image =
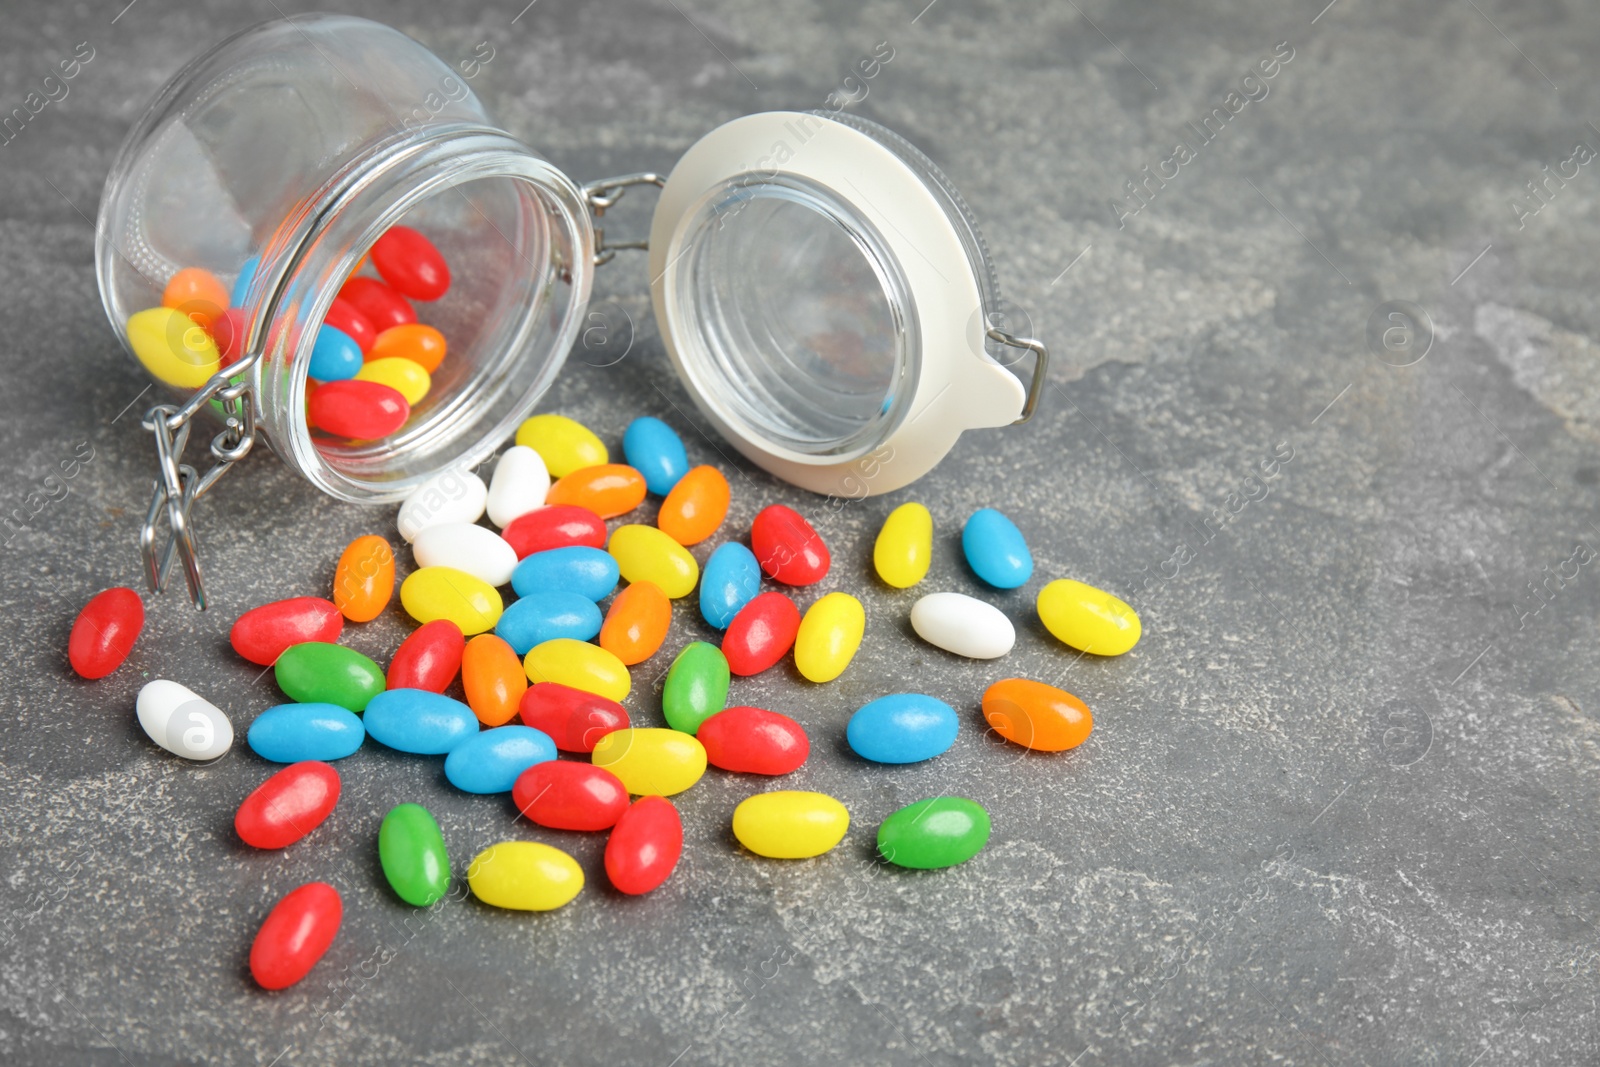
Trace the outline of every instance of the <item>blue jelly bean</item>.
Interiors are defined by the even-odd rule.
[[[890,764],[914,763],[937,756],[948,750],[955,741],[959,726],[958,715],[951,706],[930,696],[904,692],[879,698],[861,707],[852,717],[847,726],[847,741],[856,754],[874,762]]]
[[[664,497],[688,471],[689,465],[684,445],[674,430],[664,422],[652,417],[640,417],[631,422],[625,431],[622,444],[627,464],[641,472],[645,479],[648,491]]]
[[[603,624],[602,613],[595,602],[575,591],[535,592],[517,600],[505,609],[495,627],[495,633],[509,644],[520,657],[536,645],[557,638],[570,638],[585,642],[597,636]]]
[[[244,307],[246,295],[255,275],[259,265],[259,256],[251,256],[241,267],[239,273],[230,293],[230,306],[235,307]]]
[[[366,733],[379,743],[402,752],[424,755],[445,755],[479,731],[479,722],[475,714],[466,704],[441,694],[422,689],[401,688],[383,691],[369,701],[363,715]]]
[[[511,791],[517,778],[526,768],[557,758],[553,740],[542,731],[527,726],[507,725],[480,732],[459,745],[446,756],[444,771],[449,782],[462,791],[478,794],[502,793]]]
[[[361,745],[366,733],[361,718],[348,709],[327,703],[292,703],[271,707],[257,716],[248,729],[247,740],[252,750],[265,759],[275,762],[292,763],[308,760],[330,761],[353,754]]]
[[[1023,534],[1011,520],[995,509],[983,508],[973,513],[964,526],[962,533],[962,548],[969,565],[981,580],[999,589],[1012,589],[1024,585],[1033,573],[1034,563]]]
[[[364,358],[359,346],[350,336],[336,327],[324,324],[319,329],[308,368],[309,377],[320,382],[336,381],[354,378],[362,369]]]
[[[707,623],[716,629],[726,629],[740,610],[760,592],[761,570],[756,557],[750,549],[737,542],[727,542],[717,548],[708,559],[702,572],[699,599],[701,613]]]
[[[568,546],[534,553],[521,560],[512,573],[512,585],[519,598],[547,592],[574,592],[596,603],[614,591],[619,579],[619,565],[615,558],[602,549],[586,546]]]

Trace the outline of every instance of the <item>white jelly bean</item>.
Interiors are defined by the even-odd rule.
[[[185,758],[200,761],[214,760],[224,754],[231,746],[233,735],[231,724],[222,711],[181,684],[158,678],[146,684],[139,693],[136,704],[138,721],[148,736],[167,751]]]
[[[421,531],[413,541],[413,552],[418,567],[449,567],[477,577],[495,588],[508,584],[518,561],[515,550],[505,540],[488,528],[470,523],[461,522],[432,525]]]
[[[495,467],[488,490],[487,509],[490,521],[502,529],[515,519],[544,506],[551,484],[550,476],[542,457],[530,447],[519,445],[510,448],[502,455]]]
[[[419,533],[430,526],[446,523],[474,523],[485,513],[488,491],[482,479],[471,471],[452,468],[440,472],[420,485],[402,504],[396,521],[403,540],[414,541]]]
[[[993,659],[1007,654],[1015,643],[1015,630],[1010,620],[996,607],[960,593],[942,592],[927,595],[918,600],[911,610],[911,623],[917,634],[929,643],[955,654],[977,659]]]

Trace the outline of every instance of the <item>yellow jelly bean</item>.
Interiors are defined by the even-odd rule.
[[[214,341],[204,328],[175,308],[153,307],[129,316],[126,326],[127,339],[135,354],[150,374],[165,383],[185,389],[197,388],[207,382],[220,368],[220,354]]]
[[[403,581],[400,592],[402,607],[417,621],[424,624],[441,619],[455,623],[465,635],[472,635],[493,629],[503,610],[503,601],[498,591],[478,577],[453,568],[441,566],[427,566],[416,570]]]
[[[1134,647],[1141,635],[1141,620],[1129,605],[1113,595],[1075,580],[1061,579],[1049,583],[1039,592],[1036,602],[1038,615],[1047,629],[1062,642],[1083,652],[1106,656],[1120,655]]]
[[[821,793],[798,791],[773,791],[748,797],[736,807],[732,822],[734,836],[751,852],[771,858],[792,859],[810,858],[827,852],[842,840],[849,826],[849,812],[838,800]]]
[[[509,841],[493,845],[478,854],[469,865],[467,876],[472,893],[484,903],[500,908],[531,911],[546,911],[561,907],[573,899],[584,886],[583,870],[570,855],[549,845],[530,841]]]
[[[864,634],[865,614],[861,602],[851,595],[841,592],[832,592],[821,598],[808,609],[798,629],[794,647],[794,656],[797,669],[810,681],[819,683],[832,681],[846,669],[859,648]]]
[[[366,361],[355,376],[357,380],[371,381],[388,386],[401,393],[409,405],[415,406],[428,392],[431,386],[431,376],[421,365],[409,359],[400,357],[382,357]]]
[[[932,516],[924,504],[909,502],[894,509],[885,520],[874,545],[874,566],[880,578],[894,588],[907,588],[918,583],[926,576],[931,563],[933,528]]]
[[[618,527],[611,535],[607,551],[617,560],[621,577],[629,583],[648,581],[656,585],[671,599],[683,598],[693,591],[699,577],[698,564],[689,551],[663,531],[653,526],[631,524]]]
[[[558,479],[576,470],[610,463],[607,447],[592,431],[570,418],[553,414],[534,415],[523,422],[516,433],[515,444],[529,447],[540,454],[551,476]]]
[[[707,756],[703,745],[692,735],[671,729],[659,728],[625,728],[607,733],[597,741],[592,753],[592,764],[604,767],[618,777],[630,793],[643,796],[668,796],[685,791],[701,778],[707,766]]]
[[[524,670],[532,683],[553,682],[599,695],[615,702],[623,701],[631,689],[631,678],[626,665],[614,654],[599,646],[571,638],[556,638],[534,646],[524,657]]]

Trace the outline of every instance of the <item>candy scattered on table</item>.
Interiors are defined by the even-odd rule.
[[[69,661],[75,672],[85,679],[98,679],[110,674],[129,657],[144,625],[145,614],[142,600],[135,591],[124,587],[112,587],[91,598],[80,611],[73,623],[68,646]]]
[[[233,825],[240,839],[257,849],[281,849],[307,836],[331,815],[337,803],[341,789],[340,777],[332,766],[318,761],[301,761],[277,771],[248,796],[237,809]]]
[[[733,833],[739,842],[756,855],[779,859],[803,859],[818,856],[834,848],[845,837],[850,821],[848,810],[836,799],[821,793],[802,791],[773,791],[748,797],[735,808],[732,819]]]
[[[251,947],[249,965],[252,976],[264,989],[277,990],[287,988],[303,979],[327,951],[336,935],[343,916],[342,901],[336,889],[324,882],[312,882],[294,889],[277,903],[261,925]]]
[[[232,724],[221,710],[186,687],[170,680],[156,679],[141,687],[136,703],[138,723],[149,738],[168,752],[191,760],[206,761],[220,757],[231,747],[233,736]]]

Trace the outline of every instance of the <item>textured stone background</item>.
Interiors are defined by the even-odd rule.
[[[37,1064],[1369,1064],[1580,1063],[1600,1057],[1596,942],[1600,567],[1587,566],[1535,615],[1527,587],[1599,535],[1599,176],[1588,166],[1522,227],[1512,203],[1581,142],[1600,149],[1599,9],[1578,0],[1342,1],[1145,3],[627,1],[508,3],[350,5],[409,32],[449,60],[488,40],[497,53],[475,86],[506,124],[579,179],[669,165],[697,136],[737,114],[820,104],[879,40],[896,52],[857,108],[920,144],[953,175],[983,221],[1006,288],[1059,355],[1043,412],[1024,429],[974,433],[921,485],[845,509],[829,529],[838,564],[823,587],[866,591],[870,636],[844,679],[816,689],[783,672],[738,685],[737,699],[790,711],[811,728],[817,754],[795,779],[845,799],[855,824],[843,847],[811,863],[760,862],[738,852],[726,828],[733,805],[757,786],[716,773],[682,799],[689,845],[674,879],[648,899],[623,899],[604,886],[600,838],[532,832],[503,801],[455,794],[433,762],[368,748],[341,766],[346,792],[330,824],[284,854],[252,854],[231,835],[233,807],[269,770],[243,747],[203,770],[158,752],[137,730],[132,700],[147,677],[175,677],[217,700],[241,729],[277,692],[224,644],[233,614],[264,600],[326,589],[340,546],[392,518],[325,500],[262,451],[221,484],[200,515],[218,608],[203,615],[161,598],[130,663],[97,685],[70,676],[62,650],[75,608],[102,586],[138,582],[134,541],[151,474],[138,369],[119,349],[95,293],[92,217],[112,155],[148,97],[191,55],[279,4],[10,4],[4,22],[0,111],[12,108],[81,40],[97,51],[70,90],[0,151],[0,430],[4,508],[15,508],[83,441],[94,456],[61,499],[6,542],[4,586],[0,1057]],[[913,593],[889,593],[869,574],[869,541],[890,507],[917,497],[936,510],[939,556],[926,587],[981,592],[958,559],[958,524],[978,505],[1003,507],[1031,534],[1040,577],[996,601],[1020,623],[1018,649],[1000,664],[963,663],[917,643],[904,621]],[[461,901],[418,918],[385,891],[373,841],[383,811],[406,799],[434,807],[459,866],[494,839],[538,836],[575,852],[592,884],[560,913],[527,917]],[[676,423],[697,460],[717,460],[650,327],[642,262],[605,269],[599,294],[638,322],[635,352],[611,369],[573,365],[549,400],[613,440],[641,412]],[[253,988],[244,964],[254,926],[283,891],[317,877],[343,889],[348,915],[336,945],[306,983],[276,996]],[[870,862],[874,826],[898,805],[939,792],[973,796],[993,811],[994,839],[976,862],[940,874],[887,871]],[[869,696],[906,686],[949,698],[966,717],[956,748],[931,764],[895,770],[865,766],[842,747],[846,716]],[[1067,756],[1031,756],[985,740],[976,697],[1003,673],[1059,681],[1096,710],[1094,737]],[[1046,637],[1029,610],[1039,583],[1065,574],[1118,590],[1144,614],[1144,642],[1116,661],[1081,660]],[[1295,52],[1269,89],[1120,229],[1111,202],[1283,41]],[[1422,305],[1437,335],[1421,362],[1391,367],[1365,340],[1373,309],[1398,298]],[[1207,544],[1201,525],[1282,441],[1295,458]],[[816,514],[820,502],[742,466],[730,530],[779,499]],[[383,661],[408,627],[396,610],[346,640]],[[674,643],[702,634],[681,612]]]

